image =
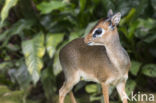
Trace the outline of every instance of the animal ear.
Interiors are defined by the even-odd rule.
[[[120,12],[116,13],[116,14],[112,16],[111,20],[112,24],[116,26],[117,25],[119,24],[121,17],[121,13]]]
[[[113,14],[112,8],[111,10],[110,8],[107,14],[107,17],[111,17]]]

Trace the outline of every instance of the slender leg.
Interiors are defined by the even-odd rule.
[[[125,86],[126,82],[122,82],[118,84],[117,87],[116,87],[121,99],[123,103],[128,103],[127,99],[129,99],[125,91]]]
[[[70,96],[70,100],[71,98],[72,103],[77,103],[73,93],[71,90],[69,94]]]
[[[72,87],[70,86],[68,86],[67,82],[64,82],[64,83],[62,87],[59,91],[59,103],[64,103],[64,99],[66,95],[70,90]],[[71,87],[71,88],[70,89],[70,87]]]
[[[104,98],[104,103],[109,103],[109,86],[103,83],[102,84],[102,90]]]
[[[59,103],[64,103],[65,96],[68,94],[66,93],[68,93],[72,90],[73,86],[79,82],[80,78],[78,74],[77,73],[74,75],[70,75],[70,78],[67,78],[67,79],[64,83],[60,90],[59,91]],[[75,102],[77,101],[74,102],[74,98],[73,94],[70,93],[71,96],[70,96],[73,103],[77,103]]]

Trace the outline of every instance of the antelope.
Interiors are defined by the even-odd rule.
[[[109,95],[108,91],[110,86],[115,86],[121,99],[123,103],[128,103],[128,97],[125,91],[125,88],[126,82],[128,78],[128,72],[130,68],[131,62],[130,64],[130,59],[125,49],[121,46],[118,32],[117,27],[119,23],[121,18],[121,14],[120,12],[113,14],[114,13],[110,10],[106,19],[101,19],[89,33],[83,38],[78,38],[72,41],[63,47],[60,51],[59,57],[60,61],[65,77],[65,81],[63,85],[59,91],[59,103],[64,103],[64,99],[67,94],[68,93],[69,93],[72,103],[76,103],[76,100],[72,92],[72,90],[73,86],[77,84],[80,80],[81,76],[84,80],[88,81],[92,81],[98,83],[100,83],[102,87],[102,93],[104,97],[104,101],[105,103],[109,103]]]

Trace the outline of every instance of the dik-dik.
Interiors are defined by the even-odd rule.
[[[101,19],[96,25],[90,32],[90,33],[83,38],[78,38],[72,41],[65,46],[64,46],[60,52],[60,61],[65,77],[65,81],[62,87],[59,91],[59,103],[64,103],[64,99],[68,92],[70,95],[72,103],[76,103],[76,101],[73,94],[71,90],[72,90],[73,86],[77,84],[80,80],[81,76],[84,80],[89,81],[100,83],[102,87],[102,91],[104,98],[105,103],[109,103],[109,95],[108,90],[110,85],[114,85],[116,87],[121,99],[124,103],[128,103],[127,98],[128,100],[128,96],[126,95],[125,88],[126,81],[128,77],[128,73],[130,66],[130,60],[128,55],[124,48],[121,46],[118,33],[117,26],[120,22],[121,14],[119,13],[113,14],[110,10],[106,19]]]

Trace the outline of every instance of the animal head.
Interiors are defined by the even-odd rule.
[[[108,15],[106,19],[101,19],[90,32],[88,35],[86,35],[84,39],[85,43],[87,43],[89,45],[106,45],[113,41],[113,40],[118,39],[119,39],[118,35],[117,26],[119,24],[121,16],[120,12],[113,14],[112,10],[109,10]]]

